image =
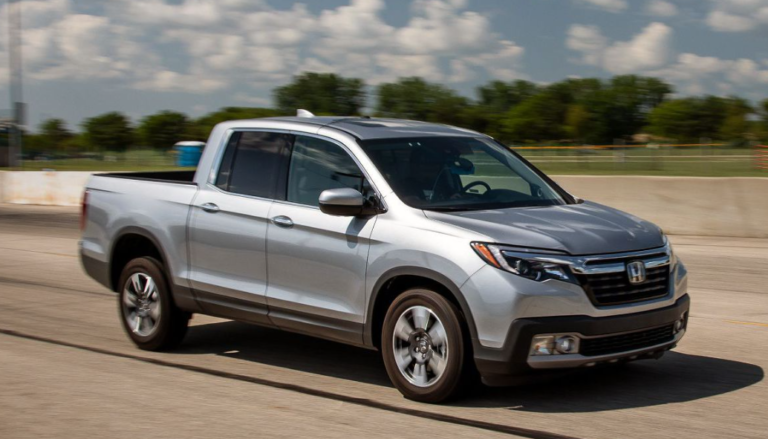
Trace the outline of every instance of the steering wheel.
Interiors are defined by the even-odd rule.
[[[476,186],[482,186],[486,189],[486,193],[487,192],[491,191],[491,188],[486,182],[482,181],[475,181],[468,184],[462,188],[462,192],[467,192],[472,188]]]

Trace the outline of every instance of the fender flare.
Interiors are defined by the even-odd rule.
[[[138,235],[150,240],[158,250],[162,256],[163,260],[162,262],[168,273],[169,281],[172,284],[173,275],[172,270],[168,262],[168,255],[158,239],[149,231],[147,229],[136,226],[126,226],[118,231],[113,238],[109,253],[109,265],[110,281],[112,289],[115,290],[116,284],[115,286],[112,277],[113,264],[115,257],[115,251],[117,246],[121,239],[127,235]]]
[[[178,284],[174,282],[174,276],[168,255],[164,248],[154,234],[147,229],[135,226],[126,226],[120,230],[115,234],[109,255],[109,263],[108,267],[110,283],[113,284],[112,273],[115,250],[117,245],[123,237],[129,234],[138,235],[148,239],[158,250],[162,258],[163,267],[166,271],[167,279],[173,300],[178,307],[188,312],[201,312],[202,310],[197,302],[194,292],[190,287]],[[116,290],[115,285],[111,285],[112,291]]]
[[[412,266],[414,267],[399,267],[391,269],[382,274],[376,282],[373,288],[366,312],[366,317],[364,328],[363,340],[365,345],[370,346],[376,346],[373,337],[373,331],[374,309],[379,294],[386,283],[398,276],[416,276],[429,279],[445,287],[455,299],[466,321],[473,347],[479,347],[477,333],[477,329],[469,306],[458,286],[451,280],[443,274],[427,268]]]

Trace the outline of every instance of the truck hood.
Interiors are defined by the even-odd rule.
[[[581,204],[569,205],[458,212],[445,212],[425,211],[426,217],[449,224],[487,236],[494,242],[522,247],[563,251],[573,255],[601,254],[636,251],[664,246],[663,235],[657,226],[627,213],[592,202],[585,202]]]

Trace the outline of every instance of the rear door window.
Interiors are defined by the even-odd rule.
[[[216,186],[227,192],[264,198],[275,198],[278,182],[281,177],[281,166],[285,163],[284,159],[290,150],[293,139],[292,135],[281,133],[250,131],[245,131],[233,134],[223,157],[216,181]]]

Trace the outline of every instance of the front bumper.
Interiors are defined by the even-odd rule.
[[[685,334],[690,303],[689,295],[684,295],[672,305],[664,308],[632,314],[603,317],[575,316],[532,318],[526,318],[515,320],[510,327],[505,345],[500,350],[475,345],[475,362],[484,382],[489,385],[503,385],[515,382],[518,377],[547,370],[571,368],[657,357],[665,351],[674,347]],[[624,351],[588,356],[577,354],[530,357],[529,352],[534,335],[561,333],[576,333],[585,338],[605,337],[646,330],[675,324],[683,316],[686,320],[683,329],[670,340]]]

